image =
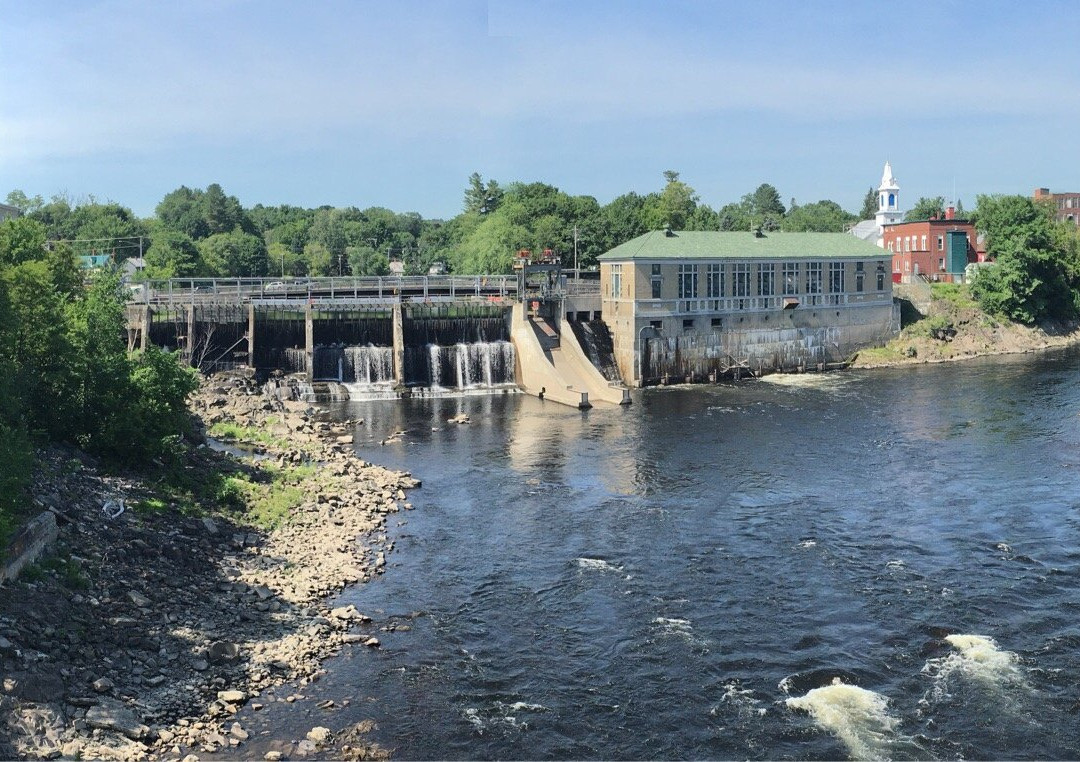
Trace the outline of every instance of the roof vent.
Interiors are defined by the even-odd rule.
[[[754,227],[754,236],[757,238],[764,238],[765,235],[761,226]]]
[[[670,223],[666,223],[664,230],[665,237],[674,237],[675,234],[671,227]]]

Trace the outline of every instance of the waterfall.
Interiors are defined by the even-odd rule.
[[[514,351],[511,342],[500,340],[489,342],[463,342],[447,345],[430,343],[423,347],[411,347],[406,350],[407,383],[412,386],[425,386],[435,390],[467,390],[490,389],[508,386],[514,384]]]
[[[283,350],[285,370],[290,373],[307,373],[307,364],[306,353],[304,349],[288,348]]]
[[[393,355],[393,347],[370,346],[354,346],[346,347],[344,351],[343,380],[365,385],[384,384],[393,384],[394,380]]]

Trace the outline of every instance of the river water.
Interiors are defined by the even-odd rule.
[[[424,484],[409,497],[417,510],[390,516],[395,549],[383,576],[340,597],[396,631],[382,632],[379,652],[358,646],[328,663],[329,674],[307,693],[308,708],[274,703],[263,720],[300,729],[375,719],[374,738],[399,758],[790,758],[1077,758],[1080,747],[1080,352],[1066,352],[889,370],[778,377],[739,384],[646,390],[629,409],[572,410],[517,394],[354,404],[338,413],[365,419],[356,436],[359,456],[416,474]],[[352,702],[331,717],[309,708],[326,697]],[[473,417],[467,426],[445,422],[460,411]],[[379,445],[393,431],[407,432],[397,444]]]

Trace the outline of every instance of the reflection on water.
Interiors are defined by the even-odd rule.
[[[418,510],[402,516],[386,576],[342,595],[381,622],[417,611],[409,631],[381,631],[382,651],[350,650],[329,665],[330,673],[294,705],[270,704],[261,723],[302,737],[316,701],[351,699],[333,721],[378,720],[376,738],[402,758],[1068,758],[1080,756],[1080,728],[1072,711],[1080,682],[1080,397],[1077,351],[948,365],[647,391],[628,409],[571,410],[518,394],[350,405],[339,414],[365,420],[355,434],[360,457],[414,472],[425,485],[409,497]],[[446,422],[460,412],[471,416],[469,425]]]

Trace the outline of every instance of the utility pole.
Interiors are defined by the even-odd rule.
[[[574,236],[574,258],[575,280],[580,280],[580,274],[578,260],[578,234],[579,232],[578,227],[575,223],[573,230]]]

